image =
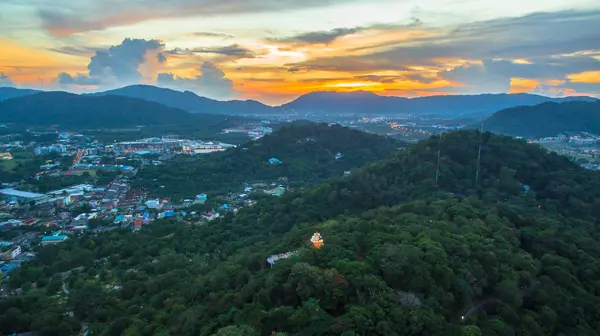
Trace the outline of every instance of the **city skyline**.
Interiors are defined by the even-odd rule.
[[[577,95],[600,96],[600,4],[591,0],[576,0],[567,4],[559,0],[519,2],[519,7],[486,0],[436,0],[427,2],[380,0],[325,0],[317,1],[265,0],[195,1],[191,0],[88,1],[6,0],[0,6],[0,85],[77,92],[99,91],[139,83],[190,91],[215,99],[256,99],[271,105],[281,104],[307,92],[367,90],[378,94],[412,97],[442,94],[462,94],[515,92],[529,92],[552,96]]]

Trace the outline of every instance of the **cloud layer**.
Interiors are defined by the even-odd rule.
[[[191,78],[179,77],[171,73],[159,73],[157,79],[157,84],[160,86],[182,90],[188,90],[207,97],[217,99],[227,99],[234,98],[235,94],[233,81],[225,77],[225,73],[213,64],[209,62],[205,62],[199,68],[200,74]]]
[[[70,2],[67,6],[61,7],[55,5],[45,7],[37,12],[43,26],[52,36],[65,37],[73,34],[91,31],[103,30],[108,28],[129,25],[150,20],[180,17],[203,16],[238,13],[252,13],[277,12],[331,5],[342,3],[357,2],[357,0],[229,0],[173,0],[167,1],[161,0],[109,1],[110,5],[105,2]],[[87,12],[83,17],[80,12]]]
[[[0,87],[7,86],[13,86],[14,84],[6,74],[0,72]]]
[[[164,63],[167,57],[163,54],[164,44],[157,40],[134,39],[126,38],[118,45],[110,47],[108,50],[99,50],[92,56],[88,65],[88,74],[83,74],[79,73],[74,76],[64,72],[59,74],[58,79],[58,83],[66,85],[107,85],[130,84],[140,82],[142,79],[140,68],[143,64],[149,61],[149,57],[154,57],[155,61],[159,63]]]
[[[310,91],[325,90],[347,91],[365,90],[388,95],[412,96],[442,94],[500,92],[535,92],[549,95],[600,94],[600,3],[589,0],[572,0],[568,6],[560,0],[533,0],[514,6],[487,0],[434,0],[423,2],[416,0],[318,0],[298,1],[292,0],[138,0],[134,1],[5,0],[0,3],[0,11],[7,20],[0,20],[0,73],[5,73],[2,82],[43,88],[79,91],[102,90],[135,83],[154,84],[195,91],[200,94],[223,99],[235,96],[265,100],[276,104]]]

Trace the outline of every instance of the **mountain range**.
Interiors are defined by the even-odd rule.
[[[195,113],[202,113],[236,115],[272,115],[285,114],[321,116],[331,114],[380,115],[402,115],[415,114],[448,116],[481,115],[488,116],[502,109],[519,106],[537,105],[546,102],[585,101],[595,101],[595,98],[578,96],[574,97],[554,98],[532,94],[494,94],[437,96],[413,98],[382,96],[369,92],[362,91],[346,92],[314,92],[303,95],[292,101],[280,106],[269,106],[255,100],[245,100],[219,101],[199,96],[189,91],[182,92],[169,89],[146,85],[133,85],[113,90],[88,94],[90,96],[101,96],[116,95],[142,99]],[[0,100],[27,95],[39,92],[28,90],[24,91],[12,88],[0,88]]]
[[[289,103],[281,106],[284,110],[302,113],[310,113],[319,114],[343,112],[353,114],[398,115],[406,114],[452,116],[479,115],[490,115],[499,110],[510,107],[528,105],[535,105],[546,102],[559,102],[577,100],[596,100],[595,98],[583,97],[550,98],[545,96],[530,94],[493,94],[436,96],[412,98],[380,96],[370,92],[360,91],[353,92],[315,92],[304,95]]]
[[[254,100],[243,100],[220,101],[199,96],[192,92],[188,91],[183,92],[174,90],[147,85],[132,85],[117,89],[89,94],[95,96],[116,95],[142,99],[162,104],[166,106],[177,108],[194,113],[204,113],[234,115],[257,115],[278,113],[278,110]]]
[[[533,106],[520,106],[501,110],[495,113],[490,117],[484,121],[484,128],[488,131],[495,133],[504,134],[529,138],[536,138],[554,136],[563,132],[586,132],[600,134],[600,101],[591,102],[579,101],[572,102],[558,103],[549,102]],[[480,125],[474,125],[470,128],[478,128]]]
[[[198,127],[226,121],[231,116],[204,114],[194,114],[181,109],[169,107],[161,104],[141,99],[115,95],[101,96],[90,96],[80,95],[63,92],[42,92],[0,101],[0,123],[12,123],[37,126],[59,125],[63,127],[87,128],[106,127],[119,128],[137,126],[197,125]]]

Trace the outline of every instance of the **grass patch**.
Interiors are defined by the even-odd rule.
[[[17,166],[18,162],[15,160],[0,160],[0,168],[6,170],[12,170]]]

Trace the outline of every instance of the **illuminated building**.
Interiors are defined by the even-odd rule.
[[[324,244],[324,242],[319,232],[315,232],[317,233],[314,233],[310,240],[314,248],[321,248]]]

